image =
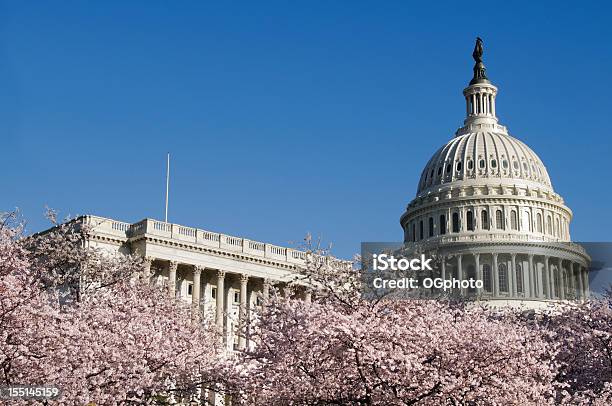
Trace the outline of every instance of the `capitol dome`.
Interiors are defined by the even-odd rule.
[[[478,39],[473,54],[475,61],[472,80],[463,91],[466,105],[466,118],[452,139],[434,153],[423,169],[415,196],[399,220],[404,232],[404,242],[409,246],[418,246],[437,251],[441,256],[443,277],[467,278],[471,277],[484,281],[484,288],[460,293],[491,301],[528,303],[531,307],[548,301],[583,299],[588,296],[588,268],[589,258],[582,247],[570,242],[570,224],[573,214],[560,195],[555,192],[545,166],[536,153],[523,142],[511,136],[505,126],[499,124],[496,112],[496,98],[498,90],[488,79],[482,59],[482,40]]]
[[[546,169],[539,157],[524,143],[508,134],[502,126],[486,131],[477,129],[470,129],[462,131],[434,154],[425,167],[420,178],[417,194],[433,191],[443,185],[453,186],[457,185],[489,183],[511,185],[519,183],[552,192],[552,185]]]

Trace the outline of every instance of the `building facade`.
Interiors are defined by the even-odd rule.
[[[510,135],[506,127],[499,123],[496,112],[497,87],[488,80],[482,58],[483,50],[482,41],[478,38],[473,55],[475,62],[473,78],[463,92],[466,103],[466,118],[462,127],[457,130],[453,138],[435,152],[424,168],[414,197],[399,220],[404,232],[404,242],[410,245],[421,245],[437,250],[442,260],[442,277],[463,279],[472,278],[482,280],[484,287],[461,293],[499,304],[524,305],[535,308],[551,301],[585,299],[589,294],[588,264],[589,258],[582,246],[571,243],[570,226],[572,211],[565,205],[562,197],[554,191],[548,172],[540,159],[526,144]]]
[[[86,247],[142,256],[145,260],[144,275],[159,284],[167,284],[171,295],[199,307],[206,314],[212,315],[218,328],[223,331],[228,350],[245,348],[248,344],[245,337],[236,333],[242,311],[246,317],[249,311],[257,306],[260,299],[267,297],[273,285],[284,294],[289,294],[307,301],[311,300],[311,291],[305,286],[284,293],[282,289],[299,275],[299,268],[305,266],[307,252],[247,239],[150,219],[145,219],[136,223],[128,223],[102,217],[87,215],[76,220],[90,229]]]

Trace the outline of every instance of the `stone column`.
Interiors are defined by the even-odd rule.
[[[560,284],[560,289],[559,287],[560,293],[560,298],[565,301],[565,287],[564,274],[562,264],[562,258],[558,258],[558,269]]]
[[[483,278],[482,271],[480,268],[479,259],[480,254],[474,254],[475,267],[476,271],[476,278],[481,281],[484,284]],[[481,296],[482,294],[483,289],[481,288],[477,288],[477,292],[478,296]]]
[[[271,282],[270,281],[267,277],[263,280],[262,297],[264,304],[269,300],[269,294]]]
[[[549,258],[548,256],[544,256],[544,267],[545,265],[544,271],[546,275],[547,283],[547,298],[552,300],[554,298],[553,291],[553,282],[549,264]]]
[[[574,269],[576,264],[577,266],[578,264],[578,268],[576,271],[577,278],[578,280],[579,293],[579,297],[582,301],[585,298],[585,294],[583,280],[581,273],[581,269],[580,264],[574,263]]]
[[[216,311],[215,318],[216,324],[221,333],[223,332],[224,322],[224,316],[223,318],[224,310],[224,296],[225,292],[224,285],[225,272],[220,270],[217,271],[216,296]]]
[[[198,266],[194,266],[193,271],[193,281],[192,304],[196,309],[200,309],[200,304],[201,296],[200,291],[201,277],[202,267]]]
[[[178,262],[174,261],[170,261],[169,266],[169,278],[168,285],[169,293],[170,297],[175,298],[176,296],[176,279],[178,264]]]
[[[457,259],[457,272],[458,278],[461,282],[463,280],[463,276],[462,259],[462,254],[458,254]],[[463,295],[465,294],[465,290],[462,288],[460,288],[460,292],[462,296]]]
[[[581,271],[581,276],[583,279],[584,293],[584,297],[585,299],[589,299],[590,295],[590,290],[588,272],[588,268],[584,268],[580,267]]]
[[[512,282],[511,285],[511,294],[514,298],[518,297],[517,281],[516,274],[516,254],[512,252],[511,257],[511,278],[510,278]]]
[[[441,279],[446,280],[446,258],[447,257],[443,256],[441,258]]]
[[[248,297],[247,293],[248,279],[248,275],[244,274],[241,274],[240,279],[240,296],[239,319],[240,326],[239,337],[239,349],[243,350],[246,349],[246,333],[245,329],[247,316],[247,303]]]
[[[312,301],[312,289],[308,287],[307,287],[305,291],[304,301],[307,303],[311,303]]]
[[[528,256],[529,268],[528,275],[529,273],[529,297],[534,298],[538,297],[535,289],[536,287],[535,278],[535,273],[533,263],[533,254],[529,254]]]
[[[493,259],[492,272],[494,296],[497,297],[499,296],[499,284],[498,263],[498,256],[497,252],[492,254]]]
[[[536,293],[538,298],[545,298],[544,294],[543,279],[542,271],[541,273],[537,262],[537,260],[534,267],[534,270],[536,274],[536,278],[537,286]]]
[[[151,276],[151,269],[152,263],[154,259],[151,257],[145,257],[143,263],[143,278],[145,281],[149,281]]]

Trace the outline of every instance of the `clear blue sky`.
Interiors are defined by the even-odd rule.
[[[556,189],[574,211],[572,238],[581,241],[609,241],[612,161],[611,89],[612,85],[612,30],[610,5],[581,3],[576,9],[560,2],[489,3],[391,2],[236,2],[213,5],[200,2],[99,2],[3,2],[0,7],[0,135],[2,142],[0,210],[21,209],[33,232],[49,225],[43,217],[44,205],[59,209],[63,215],[91,213],[134,222],[146,217],[163,218],[165,152],[173,154],[170,221],[279,244],[292,244],[309,231],[334,244],[336,254],[347,258],[359,250],[360,241],[400,241],[403,235],[397,219],[415,193],[419,173],[433,152],[451,137],[464,118],[463,90],[471,76],[473,43],[477,34],[485,40],[485,60],[490,78],[499,88],[497,113],[513,135],[528,143],[544,160]]]

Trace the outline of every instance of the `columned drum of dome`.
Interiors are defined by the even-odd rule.
[[[483,280],[484,287],[472,295],[498,303],[521,304],[534,307],[549,301],[585,299],[589,294],[588,273],[589,257],[581,246],[571,243],[569,228],[573,212],[565,205],[562,197],[555,192],[544,164],[532,149],[508,133],[507,128],[498,122],[496,107],[497,88],[488,79],[482,58],[483,44],[479,37],[473,55],[475,62],[473,78],[463,92],[466,102],[466,118],[463,126],[457,130],[453,138],[435,152],[424,168],[417,189],[416,197],[410,202],[400,219],[405,243],[422,245],[435,249],[444,260],[447,277],[470,276]]]

